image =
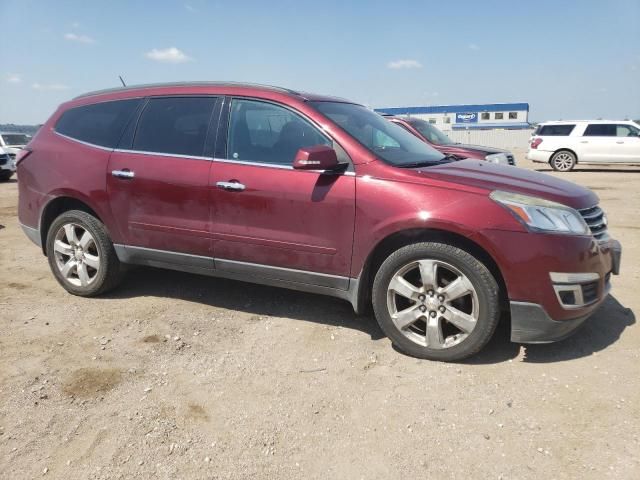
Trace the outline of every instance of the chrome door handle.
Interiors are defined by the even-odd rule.
[[[216,183],[217,187],[225,190],[240,191],[246,190],[245,189],[245,185],[242,184],[238,182],[225,182],[221,181]]]
[[[624,141],[616,141],[617,144],[624,144]]]
[[[127,179],[131,179],[135,177],[135,173],[133,171],[127,170],[113,170],[111,173],[114,177]]]
[[[588,144],[587,143],[589,142],[587,141],[580,141],[580,143]]]

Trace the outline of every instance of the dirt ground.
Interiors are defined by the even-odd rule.
[[[396,352],[371,318],[356,317],[348,303],[331,298],[168,271],[140,268],[130,273],[122,287],[106,296],[89,300],[68,295],[55,281],[41,252],[25,238],[17,223],[17,182],[0,184],[0,479],[44,478],[85,479],[146,478],[397,479],[401,478],[554,479],[640,479],[640,329],[635,321],[640,309],[640,168],[587,168],[560,176],[596,190],[609,217],[611,233],[623,244],[622,275],[614,278],[612,294],[580,332],[560,344],[525,346],[508,343],[508,331],[502,327],[481,354],[462,364],[446,364],[413,359]],[[533,167],[518,153],[521,167]]]

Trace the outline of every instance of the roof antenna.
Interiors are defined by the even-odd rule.
[[[122,76],[119,75],[119,78],[121,82],[123,87],[126,87],[126,85],[122,77]]]

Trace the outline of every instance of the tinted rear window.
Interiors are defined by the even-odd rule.
[[[574,128],[576,124],[563,124],[561,125],[545,125],[539,126],[536,134],[543,136],[566,136],[570,135]]]
[[[144,109],[139,121],[132,149],[142,151],[195,156],[203,156],[205,140],[216,98],[210,97],[167,97],[163,98],[152,98]]]
[[[585,130],[584,136],[616,136],[617,129],[615,124],[589,124]]]
[[[115,148],[122,133],[127,123],[142,99],[129,99],[124,100],[105,102],[73,108],[64,112],[56,124],[55,129],[59,133],[81,141],[105,147]]]

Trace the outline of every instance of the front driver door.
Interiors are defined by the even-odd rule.
[[[348,289],[355,216],[355,176],[350,172],[327,174],[311,171],[293,170],[292,163],[296,152],[301,147],[322,144],[334,145],[332,141],[308,120],[286,107],[273,103],[234,97],[230,102],[228,125],[218,136],[218,145],[223,145],[211,168],[211,219],[215,268],[242,274],[341,289]]]

